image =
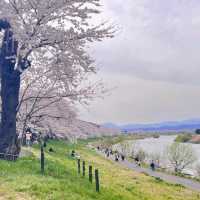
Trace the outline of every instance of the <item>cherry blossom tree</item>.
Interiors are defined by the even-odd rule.
[[[22,76],[25,76],[27,72],[31,73],[31,68],[41,74],[47,72],[48,85],[55,84],[57,86],[59,95],[61,93],[73,101],[79,100],[80,96],[87,98],[88,93],[79,87],[89,75],[96,72],[95,66],[93,65],[94,61],[88,54],[86,50],[90,42],[101,41],[105,38],[112,38],[114,33],[113,28],[105,23],[101,23],[97,25],[93,24],[91,19],[99,13],[99,0],[33,0],[0,0],[0,29],[3,33],[2,44],[0,52],[1,97],[2,104],[0,139],[0,152],[5,153],[18,153],[19,150],[16,147],[16,117],[18,109],[20,105],[19,100],[20,90]],[[81,95],[76,94],[81,93]]]
[[[196,156],[194,151],[191,145],[189,145],[178,143],[174,142],[176,143],[174,143],[167,147],[167,155],[169,160],[171,164],[174,168],[174,170],[176,173],[180,173],[187,167],[193,164],[196,160]]]
[[[103,95],[106,91],[102,82],[95,82],[91,84],[87,84],[81,85],[74,90],[73,88],[70,90],[60,90],[66,84],[62,81],[66,79],[61,79],[57,77],[54,77],[54,73],[47,66],[45,69],[46,71],[42,73],[37,70],[37,65],[32,65],[22,76],[20,98],[19,103],[17,109],[17,114],[18,132],[24,133],[26,129],[30,126],[37,126],[37,124],[42,124],[42,121],[48,121],[49,118],[58,120],[65,120],[66,125],[70,120],[76,116],[74,101],[78,101],[79,103],[86,104],[95,97]],[[62,109],[55,109],[59,107],[62,107]]]

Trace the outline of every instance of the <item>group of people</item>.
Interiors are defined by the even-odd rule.
[[[141,162],[138,156],[137,155],[134,159],[135,163],[139,166],[141,166]]]
[[[155,171],[156,167],[156,165],[153,159],[150,163],[150,167],[152,171]],[[134,159],[135,163],[139,166],[141,166],[141,162],[139,158],[139,157],[136,156]]]
[[[99,152],[101,150],[106,156],[108,158],[111,156],[113,156],[115,161],[117,162],[120,161],[121,158],[121,161],[125,161],[125,155],[122,155],[124,154],[117,152],[119,151],[113,151],[113,150],[108,148],[102,149],[98,146],[97,149]]]
[[[121,158],[121,161],[125,161],[125,156],[124,155],[117,152],[115,154],[115,161],[118,162]]]
[[[97,150],[103,152],[108,159],[111,156],[113,156],[115,161],[117,162],[120,161],[121,158],[121,161],[125,161],[125,155],[122,155],[124,154],[117,152],[119,151],[114,151],[111,149],[107,148],[103,149],[105,148],[100,148],[100,146],[97,146]],[[149,165],[151,170],[154,171],[156,170],[156,165],[154,161],[155,160],[152,160]],[[141,161],[139,157],[137,155],[134,159],[135,163],[139,166],[141,166]]]

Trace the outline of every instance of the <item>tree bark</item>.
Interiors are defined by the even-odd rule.
[[[16,126],[16,111],[18,104],[19,99],[20,81],[20,72],[16,70],[15,69],[16,56],[17,52],[17,48],[18,44],[17,43],[14,39],[12,31],[11,32],[10,28],[5,30],[5,32],[2,45],[0,58],[1,60],[1,68],[0,72],[1,78],[1,91],[2,109],[1,118],[0,141],[0,153],[13,154],[18,154],[20,149],[18,145],[17,139]]]

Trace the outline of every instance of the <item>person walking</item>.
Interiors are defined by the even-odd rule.
[[[110,155],[109,150],[106,155],[108,158]]]
[[[124,161],[125,159],[125,157],[122,153],[121,155],[121,160]]]
[[[152,161],[150,164],[150,167],[152,171],[155,171],[155,164],[153,160]]]
[[[118,162],[119,160],[118,154],[115,154],[115,161]]]

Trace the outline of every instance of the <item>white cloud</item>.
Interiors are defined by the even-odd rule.
[[[165,1],[161,0],[102,0],[104,7],[104,18],[111,19],[122,27],[115,38],[98,44],[93,49],[93,53],[98,63],[101,67],[102,73],[111,85],[116,85],[120,88],[115,91],[111,97],[106,98],[101,102],[97,101],[91,108],[90,114],[81,114],[85,118],[97,121],[114,121],[123,123],[130,122],[157,121],[198,117],[199,112],[197,108],[200,107],[200,86],[200,80],[199,76],[200,72],[200,19],[199,15],[200,5],[200,1],[196,0],[169,0]]]

